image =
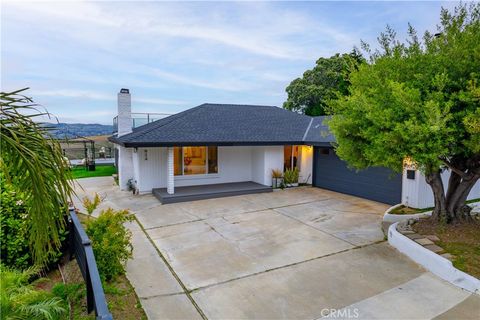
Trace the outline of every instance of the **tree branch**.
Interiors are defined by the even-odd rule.
[[[468,177],[468,174],[459,169],[454,167],[446,158],[440,157],[438,158],[443,161],[447,167],[458,175],[463,179]]]

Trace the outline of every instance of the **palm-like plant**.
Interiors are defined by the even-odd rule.
[[[45,291],[35,289],[33,285],[29,283],[31,278],[35,273],[33,268],[22,272],[5,268],[6,267],[0,266],[0,277],[1,281],[0,294],[1,319],[46,319],[51,320],[58,319],[67,312],[63,306],[64,302],[60,299]]]
[[[49,128],[37,121],[42,117],[49,116],[49,112],[41,112],[38,105],[33,103],[32,99],[22,94],[27,88],[11,92],[0,92],[0,99],[1,110],[0,117],[0,139],[1,155],[0,162],[1,178],[25,195],[25,204],[28,209],[27,215],[29,242],[31,246],[34,260],[37,265],[45,264],[51,255],[55,253],[60,245],[60,233],[65,227],[65,217],[69,200],[72,193],[71,174],[64,162],[62,151],[57,141],[53,139],[49,132]]]

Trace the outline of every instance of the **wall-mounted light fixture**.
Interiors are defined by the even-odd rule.
[[[413,159],[409,157],[405,157],[403,162],[403,166],[405,169],[416,170],[416,163]]]
[[[135,154],[136,152],[137,154],[138,149],[136,146],[133,150]]]
[[[148,160],[148,151],[146,148],[144,151],[144,160]]]

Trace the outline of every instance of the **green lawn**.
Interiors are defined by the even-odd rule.
[[[96,166],[96,170],[94,171],[88,171],[83,167],[77,167],[72,169],[73,178],[76,179],[90,177],[111,176],[112,174],[116,174],[116,169],[113,165],[110,165],[106,166]]]

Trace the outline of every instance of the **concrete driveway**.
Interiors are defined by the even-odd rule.
[[[316,319],[329,315],[344,318],[385,319],[479,318],[480,313],[480,297],[461,290],[425,271],[388,245],[381,230],[382,215],[387,206],[379,203],[316,188],[305,187],[268,193],[162,205],[151,195],[135,196],[119,191],[110,178],[80,179],[84,190],[79,191],[79,195],[99,192],[106,197],[102,207],[129,208],[134,212],[138,222],[130,225],[133,235],[134,259],[128,263],[127,273],[150,319],[190,319],[194,318],[225,319]]]

